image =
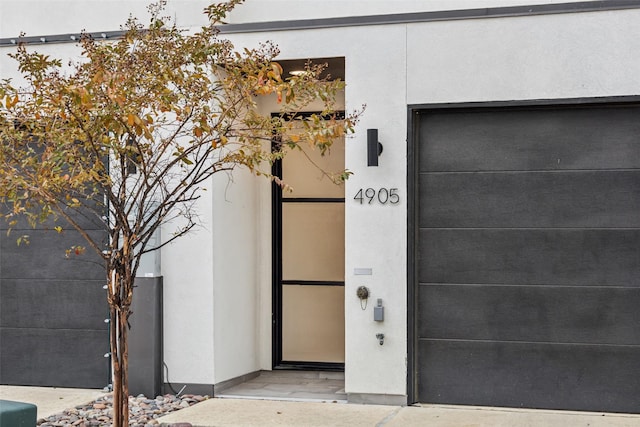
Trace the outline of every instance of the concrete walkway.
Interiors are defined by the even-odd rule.
[[[406,407],[350,404],[214,398],[157,419],[161,424],[167,426],[180,423],[190,423],[193,427],[258,426],[268,427],[281,426],[390,427],[607,427],[640,427],[640,415],[538,410],[431,405]],[[34,403],[38,408],[38,418],[43,418],[94,400],[104,394],[101,390],[8,386],[0,386],[0,399]]]
[[[174,423],[191,423],[194,427],[255,426],[271,427],[276,426],[389,427],[559,427],[640,427],[640,415],[591,413],[562,411],[530,410],[431,405],[404,407],[370,405],[256,400],[224,399],[216,398],[208,400],[158,419],[165,427]]]
[[[37,415],[38,419],[43,418],[92,401],[105,394],[102,390],[66,388],[42,387],[12,386],[0,385],[0,399],[16,401],[35,404],[37,407]]]

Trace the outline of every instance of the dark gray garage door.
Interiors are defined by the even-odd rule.
[[[418,402],[605,411],[640,412],[640,107],[635,105],[422,110],[417,121],[417,156],[415,224],[416,266],[416,361]]]
[[[65,249],[73,245],[85,245],[83,239],[74,231],[66,231],[60,235],[54,231],[36,230],[20,227],[7,236],[5,220],[0,219],[0,384],[95,388],[101,388],[110,382],[108,376],[108,359],[103,356],[109,351],[108,325],[103,320],[108,317],[105,289],[106,275],[96,256],[89,250],[82,256],[65,259]],[[16,238],[24,234],[30,235],[30,245],[16,245]],[[97,228],[90,233],[104,236],[104,232]]]

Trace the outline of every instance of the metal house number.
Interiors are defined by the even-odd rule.
[[[353,199],[362,204],[371,204],[375,201],[378,203],[383,205],[390,204],[394,205],[400,203],[400,198],[398,192],[398,188],[378,188],[380,189],[368,188],[364,189],[360,188]]]

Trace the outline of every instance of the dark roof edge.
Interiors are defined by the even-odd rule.
[[[4,38],[0,38],[0,47],[7,46],[16,45],[20,43],[25,43],[31,45],[37,45],[65,43],[76,43],[80,40],[82,33],[78,32],[79,33],[73,33],[38,36],[32,36]],[[95,39],[102,39],[106,40],[111,39],[120,39],[127,31],[117,31],[88,32],[84,33]]]
[[[313,19],[259,22],[236,24],[227,24],[219,26],[220,32],[225,34],[314,29],[357,26],[400,24],[441,21],[528,16],[605,11],[631,9],[640,9],[640,0],[598,0],[590,1],[485,8],[392,14]],[[72,43],[78,41],[81,33],[57,34],[56,35],[4,38],[0,38],[0,46],[15,45],[19,43],[37,44],[60,43]],[[89,34],[96,39],[111,39],[121,37],[125,31],[90,32]]]
[[[375,25],[401,24],[427,22],[491,18],[528,16],[602,11],[640,8],[640,0],[601,0],[564,3],[516,6],[490,8],[468,9],[377,15],[330,18],[263,22],[237,24],[228,24],[220,27],[223,34],[275,31],[296,30],[341,27]]]

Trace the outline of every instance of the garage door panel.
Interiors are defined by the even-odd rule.
[[[93,250],[87,247],[86,253],[65,258],[65,251],[74,245],[88,246],[86,242],[75,230],[67,229],[59,234],[52,230],[53,222],[48,222],[29,229],[14,228],[9,237],[3,229],[8,225],[0,218],[0,384],[93,388],[103,388],[109,381],[109,359],[103,356],[109,352],[109,324],[104,322],[108,315],[108,307],[105,294],[106,274],[102,260]],[[98,243],[109,238],[106,229],[96,229],[87,231]],[[30,243],[17,245],[16,240],[22,234],[28,234]],[[82,217],[82,212],[74,216],[86,226],[94,223]],[[24,227],[25,223],[21,220],[16,227]]]
[[[1,279],[0,287],[0,326],[7,327],[35,328],[76,329],[104,329],[105,338],[109,327],[103,320],[110,316],[106,296],[106,292],[103,288],[106,280],[45,280]]]
[[[640,107],[620,107],[610,107],[567,109],[548,108],[535,110],[468,111],[432,112],[422,115],[419,132],[421,140],[425,142],[420,148],[420,171],[455,171],[556,170],[640,168],[640,149],[637,138],[640,133]]]
[[[591,228],[626,227],[640,227],[640,171],[590,171],[566,173],[549,172],[539,173],[451,173],[421,174],[419,184],[420,200],[426,201],[420,205],[420,226],[425,227],[583,227]]]
[[[636,373],[640,359],[640,196],[640,104],[594,105],[439,109],[420,111],[417,171],[411,177],[417,180],[415,222],[416,244],[416,343],[417,397],[421,402],[602,411],[639,412],[640,378]]]
[[[7,238],[6,233],[0,233],[0,261],[2,268],[2,278],[64,279],[93,280],[106,280],[106,273],[102,259],[87,245],[86,240],[73,230],[67,230],[61,235],[51,230],[28,230],[30,244],[17,245],[16,240],[19,234],[13,233]],[[75,245],[87,247],[86,251],[79,256],[74,255],[68,259],[65,258],[65,250]],[[106,232],[101,230],[94,230],[88,232],[96,241],[100,242],[108,237]]]
[[[418,278],[419,283],[498,284],[512,284],[517,285],[532,284],[592,286],[639,286],[640,266],[640,230],[524,229],[423,229],[419,231]]]
[[[109,359],[103,356],[109,351],[106,331],[100,330],[33,329],[15,328],[0,328],[0,340],[2,344],[0,362],[0,384],[19,385],[35,385],[65,387],[102,388],[109,382],[108,373]]]
[[[601,407],[614,412],[637,412],[637,397],[640,393],[640,376],[635,375],[640,357],[640,346],[610,346],[563,344],[516,343],[477,341],[419,340],[418,362],[420,367],[419,396],[429,396],[428,402],[446,404],[451,403],[476,405],[542,408],[557,408],[560,403],[563,409],[576,410],[593,410]]]
[[[86,230],[99,229],[103,229],[107,226],[101,215],[97,215],[96,212],[107,212],[103,205],[102,199],[99,201],[78,197],[86,208],[81,210],[72,208],[68,208],[64,209],[65,214],[69,215],[79,226]],[[29,223],[25,215],[13,216],[9,222],[4,218],[0,219],[0,230],[12,229],[14,233],[24,233],[29,234],[34,228]],[[47,218],[44,222],[37,222],[37,229],[45,229],[52,230],[54,227],[59,226],[66,230],[73,230],[73,227],[63,218],[59,216],[57,220],[52,216]],[[7,212],[13,211],[10,203],[0,204],[0,211]],[[11,221],[16,221],[16,224],[10,224]]]
[[[547,342],[640,345],[640,288],[612,288],[586,287],[582,288],[553,286],[494,286],[433,284],[419,286],[419,336],[424,338],[447,339]]]

